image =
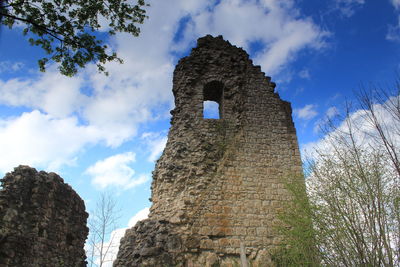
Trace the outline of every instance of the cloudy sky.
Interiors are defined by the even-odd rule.
[[[172,72],[179,58],[188,54],[198,38],[207,34],[222,35],[233,44],[244,48],[256,64],[277,83],[277,90],[283,99],[291,102],[301,148],[321,138],[318,128],[320,121],[339,112],[345,101],[353,99],[353,90],[364,84],[375,83],[383,85],[392,84],[400,70],[400,0],[210,0],[152,0],[148,9],[148,17],[138,38],[122,34],[106,40],[124,60],[125,64],[111,63],[106,66],[110,75],[97,74],[95,66],[89,66],[72,79],[58,75],[57,66],[50,66],[45,74],[38,72],[36,63],[42,52],[37,48],[29,46],[19,30],[2,28],[0,34],[0,159],[0,176],[22,163],[36,168],[59,173],[85,200],[88,210],[93,209],[98,194],[106,189],[114,192],[122,208],[121,227],[127,226],[131,218],[149,205],[151,173],[166,141],[170,118],[169,111],[173,108],[172,83]]]

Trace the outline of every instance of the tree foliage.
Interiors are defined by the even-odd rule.
[[[2,0],[0,7],[0,23],[10,28],[23,24],[23,34],[27,36],[30,44],[41,47],[48,55],[38,61],[40,70],[45,71],[47,63],[51,60],[59,63],[59,69],[62,74],[72,76],[77,73],[78,69],[91,62],[96,62],[98,70],[104,72],[106,62],[116,60],[122,63],[120,58],[104,44],[97,33],[102,27],[106,27],[108,35],[113,35],[117,32],[126,32],[138,37],[140,30],[138,25],[144,22],[146,17],[144,8],[146,4],[144,0],[136,0],[136,5],[127,0],[109,0],[103,1],[85,0]]]
[[[397,84],[396,91],[390,93],[376,87],[370,90],[362,89],[357,93],[356,109],[352,109],[347,104],[345,116],[335,121],[329,120],[325,126],[323,142],[315,150],[308,164],[307,190],[308,196],[296,193],[296,187],[287,187],[293,194],[292,208],[298,206],[302,203],[310,203],[306,206],[286,211],[282,215],[281,220],[289,230],[281,233],[283,237],[281,246],[286,249],[283,259],[289,262],[296,262],[298,254],[297,250],[307,244],[304,235],[312,232],[317,252],[316,261],[298,266],[400,266],[400,145],[400,88]],[[310,224],[301,223],[304,218],[310,218]]]

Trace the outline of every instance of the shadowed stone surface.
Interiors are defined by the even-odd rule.
[[[7,267],[63,267],[81,267],[86,266],[84,245],[88,232],[86,225],[88,215],[85,210],[84,202],[72,188],[67,184],[55,173],[38,172],[33,168],[26,166],[20,166],[0,180],[2,184],[0,191],[0,267]]]
[[[149,218],[137,223],[135,227],[127,231],[121,243],[115,267],[142,266],[240,266],[240,242],[244,244],[251,266],[271,266],[268,251],[280,240],[271,230],[276,214],[291,196],[284,188],[284,178],[288,176],[296,177],[301,171],[301,163],[295,130],[292,120],[290,103],[281,100],[278,94],[274,92],[275,84],[261,71],[259,66],[254,66],[247,53],[219,37],[206,36],[200,39],[190,55],[180,60],[174,72],[173,89],[176,108],[171,111],[172,117],[167,145],[153,172],[152,191],[152,205]],[[219,102],[220,119],[203,119],[203,105],[206,100]]]

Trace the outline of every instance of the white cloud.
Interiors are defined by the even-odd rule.
[[[136,136],[139,127],[146,122],[169,118],[168,110],[173,106],[172,87],[172,76],[175,60],[171,53],[188,49],[198,37],[210,33],[216,35],[223,34],[225,39],[236,45],[248,48],[250,43],[258,40],[265,44],[265,49],[258,54],[255,62],[262,65],[264,71],[269,75],[277,73],[285,67],[294,59],[299,51],[306,49],[319,50],[324,44],[326,35],[311,19],[300,16],[300,12],[295,6],[294,1],[256,0],[245,1],[233,0],[222,1],[216,5],[214,1],[173,0],[158,2],[148,8],[149,19],[142,25],[140,37],[134,38],[127,34],[120,34],[110,39],[110,45],[114,47],[125,63],[121,65],[114,62],[107,64],[108,77],[97,73],[95,66],[89,66],[81,71],[79,75],[71,79],[59,75],[55,66],[50,66],[44,74],[40,73],[32,78],[0,80],[0,104],[10,106],[38,109],[34,122],[40,123],[42,129],[54,129],[45,133],[39,132],[36,126],[27,122],[26,115],[19,114],[19,117],[9,118],[0,130],[9,132],[13,123],[24,122],[26,134],[22,143],[36,144],[36,152],[29,149],[30,153],[12,152],[19,160],[39,164],[55,164],[59,166],[69,163],[88,144],[105,144],[106,146],[117,147]],[[155,160],[161,152],[166,139],[155,140],[150,147],[150,160]],[[174,37],[183,17],[190,18],[179,42],[174,44]],[[69,128],[57,132],[54,128],[56,123],[68,122]],[[4,142],[17,143],[22,137],[9,134]],[[69,144],[70,138],[75,140],[70,149],[61,143]],[[60,140],[60,144],[54,145],[52,139]],[[52,155],[62,155],[57,158]]]
[[[11,72],[9,73],[15,72],[22,69],[24,66],[25,65],[21,62],[2,61],[1,61],[0,62],[0,73],[5,72]]]
[[[136,153],[130,152],[125,153],[119,154],[112,156],[96,162],[96,163],[88,168],[85,173],[92,176],[92,183],[97,186],[104,188],[111,186],[114,186],[122,188],[127,189],[137,186],[146,182],[150,179],[147,175],[141,175],[135,178],[135,172],[130,165],[135,162]]]
[[[35,110],[31,112],[24,113],[18,118],[0,119],[0,150],[4,156],[0,158],[0,171],[5,172],[9,171],[14,167],[23,164],[39,167],[52,170],[57,169],[64,164],[70,164],[74,162],[76,154],[87,144],[96,143],[100,138],[98,131],[93,126],[79,126],[76,117],[70,117],[59,119]]]
[[[299,18],[299,12],[294,6],[292,1],[257,1],[253,0],[249,1],[229,0],[222,1],[214,8],[197,14],[192,17],[192,22],[186,30],[185,34],[191,36],[200,36],[209,33],[216,35],[222,34],[227,40],[236,45],[241,46],[247,49],[252,41],[257,41],[261,42],[265,45],[265,49],[254,59],[256,63],[261,65],[264,71],[269,75],[275,74],[290,62],[300,50],[307,48],[318,49],[324,46],[324,37],[328,34],[323,31],[308,18]]]
[[[296,96],[304,92],[304,87],[299,87],[297,88],[296,88],[295,92],[295,96]]]
[[[166,145],[168,137],[163,134],[164,133],[147,132],[142,134],[141,139],[145,140],[146,143],[148,147],[148,152],[149,150],[150,154],[148,158],[148,161],[153,162],[157,160],[163,151]]]
[[[66,117],[74,112],[78,111],[85,98],[84,96],[80,94],[80,89],[83,85],[83,79],[79,77],[70,78],[60,75],[53,65],[45,74],[41,74],[35,79],[23,79],[19,78],[15,79],[11,79],[5,82],[0,80],[0,104],[12,106],[23,106],[35,109],[39,109],[49,114],[53,117]]]
[[[128,223],[128,227],[134,227],[138,221],[144,220],[144,219],[148,218],[149,213],[150,211],[148,207],[145,208],[141,210],[137,213],[130,219]]]
[[[339,113],[338,109],[334,106],[333,106],[329,108],[328,109],[326,112],[326,116],[329,118],[331,118],[339,114]]]
[[[112,128],[103,127],[93,124],[83,125],[79,122],[79,118],[75,116],[71,116],[59,118],[41,112],[37,110],[32,111],[24,113],[17,117],[11,117],[0,120],[0,151],[8,156],[0,158],[0,172],[6,172],[19,165],[24,164],[48,170],[54,171],[65,165],[69,165],[74,164],[77,159],[77,155],[89,146],[100,144],[104,142],[107,144],[120,143],[122,134],[129,137],[130,125],[122,126],[114,133]],[[145,175],[130,182],[129,186],[131,187],[138,183],[143,183],[148,179]],[[122,127],[126,127],[126,133],[121,131]],[[119,183],[124,183],[125,180],[119,180]],[[152,151],[156,157],[156,152]],[[154,148],[158,145],[155,143]]]
[[[344,16],[348,17],[352,16],[355,12],[355,9],[359,7],[364,4],[365,4],[365,0],[335,0],[335,8],[341,12]]]
[[[300,119],[309,120],[317,116],[318,114],[319,113],[315,110],[316,106],[317,105],[309,104],[305,106],[304,107],[299,109],[295,109],[294,112]]]
[[[391,0],[392,5],[397,9],[400,9],[400,0]]]
[[[308,69],[304,69],[300,71],[298,75],[300,75],[298,76],[304,79],[310,79],[310,77],[311,77]]]
[[[339,113],[338,109],[334,106],[331,106],[326,112],[324,118],[322,118],[315,122],[313,130],[314,133],[319,133],[330,119],[331,119],[338,115]]]
[[[388,26],[388,31],[386,35],[386,39],[390,41],[400,41],[400,14],[398,17],[397,24]],[[399,11],[400,9],[400,0],[391,0],[392,5],[396,8],[395,9]]]
[[[254,60],[261,65],[266,73],[275,74],[286,64],[293,60],[297,52],[308,47],[318,49],[324,45],[320,40],[323,34],[322,32],[319,32],[315,25],[307,21],[295,21],[286,23],[282,29],[282,36],[273,43],[264,53],[260,55]]]
[[[329,103],[330,102],[336,100],[341,97],[341,94],[340,93],[336,93],[336,94],[330,97],[327,102]]]
[[[375,149],[377,148],[375,136],[378,136],[379,141],[379,134],[376,130],[366,118],[368,111],[360,109],[353,112],[349,115],[348,121],[341,122],[336,129],[317,141],[308,143],[301,146],[302,157],[314,158],[316,154],[315,150],[318,150],[323,153],[329,153],[333,149],[330,143],[337,136],[345,136],[349,131],[348,125],[352,126],[352,132],[356,146],[361,147],[364,149]],[[398,118],[394,119],[393,113],[391,114],[380,104],[374,104],[373,107],[375,113],[382,126],[382,130],[393,144],[400,144],[400,136],[398,133]],[[399,101],[399,97],[393,97],[392,100],[394,104]],[[333,114],[334,107],[331,108]]]
[[[388,27],[388,31],[386,35],[386,39],[390,41],[400,41],[400,16],[398,16],[398,18],[397,25],[389,25]]]

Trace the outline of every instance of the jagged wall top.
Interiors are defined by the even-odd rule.
[[[179,60],[174,72],[188,71],[189,67],[190,72],[195,71],[199,75],[200,75],[206,72],[205,66],[208,65],[227,63],[224,67],[233,71],[232,75],[243,74],[251,68],[259,71],[267,83],[271,85],[270,89],[273,93],[276,84],[270,81],[271,77],[265,75],[260,66],[254,66],[247,52],[241,48],[231,44],[229,41],[223,39],[221,35],[214,37],[210,35],[203,36],[197,40],[197,46],[193,48],[190,55]],[[231,62],[221,61],[221,57],[225,57],[229,58]],[[175,96],[176,92],[176,87],[172,88]],[[176,74],[174,77],[174,83],[176,79]]]
[[[208,35],[197,40],[197,47],[193,48],[190,55],[181,59],[174,70],[173,91],[175,98],[175,109],[171,113],[174,115],[172,123],[181,116],[190,117],[195,121],[199,121],[203,116],[203,102],[209,100],[218,102],[220,106],[220,117],[241,124],[240,114],[242,114],[249,99],[261,90],[264,94],[268,94],[272,97],[279,97],[274,91],[275,83],[271,82],[271,78],[265,75],[260,66],[254,66],[252,61],[249,56],[243,49],[232,45],[221,36],[215,37]]]

